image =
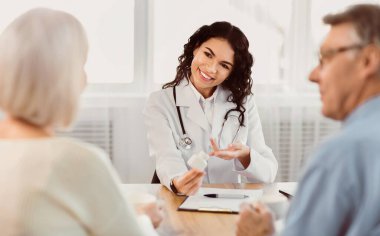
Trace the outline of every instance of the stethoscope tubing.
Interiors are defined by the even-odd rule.
[[[186,149],[190,149],[192,145],[192,140],[187,134],[184,126],[182,117],[181,113],[180,108],[176,103],[176,88],[177,87],[173,86],[173,96],[176,108],[182,131],[182,137],[179,143],[179,145]],[[227,114],[226,114],[223,122],[221,131],[218,138],[218,143],[220,147],[220,145],[221,134],[224,127],[225,123],[228,117],[227,118]],[[233,138],[232,142],[234,142],[236,138],[241,126],[239,124],[239,127]]]
[[[176,105],[176,89],[174,85],[173,90],[173,95],[177,111],[178,116],[180,123],[183,135],[184,136],[186,136],[186,132],[184,126],[181,114],[179,106]]]
[[[183,134],[180,140],[179,145],[186,149],[191,149],[192,145],[192,139],[186,134],[186,130],[185,130],[182,117],[179,106],[176,105],[176,89],[174,85],[173,87],[173,95],[176,108],[177,112],[181,127],[182,131],[182,135]]]

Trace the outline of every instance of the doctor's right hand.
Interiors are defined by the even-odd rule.
[[[173,179],[173,183],[176,188],[179,192],[188,196],[196,194],[202,184],[203,176],[206,174],[202,171],[197,169],[191,169],[181,176],[177,177]]]

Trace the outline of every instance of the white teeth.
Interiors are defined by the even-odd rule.
[[[211,80],[212,78],[208,76],[201,71],[200,70],[201,75],[206,78],[206,79]]]

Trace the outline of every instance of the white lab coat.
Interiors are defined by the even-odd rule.
[[[195,95],[187,81],[183,80],[176,88],[177,100],[176,105],[173,97],[173,89],[169,88],[154,92],[150,96],[144,111],[150,155],[155,158],[157,174],[163,184],[169,188],[171,179],[184,173],[190,169],[186,161],[195,153],[202,151],[207,153],[211,151],[209,137],[215,137],[217,144],[220,135],[220,148],[226,148],[232,141],[239,127],[238,117],[239,113],[235,111],[231,112],[222,130],[222,126],[225,114],[229,110],[236,107],[235,103],[227,102],[227,97],[231,92],[220,87],[215,99],[213,120],[211,129],[206,117]],[[274,181],[278,168],[278,164],[271,150],[265,143],[260,120],[253,96],[249,96],[245,105],[246,110],[245,115],[244,127],[241,127],[234,141],[240,141],[251,148],[251,161],[246,170],[238,160],[226,160],[216,157],[210,157],[203,183],[240,183],[243,176],[243,182],[269,183]],[[188,151],[178,144],[182,135],[182,131],[175,105],[179,106],[186,132],[192,140],[192,148]]]

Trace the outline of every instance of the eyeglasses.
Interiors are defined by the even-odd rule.
[[[336,55],[340,53],[345,52],[351,50],[361,49],[366,46],[365,45],[360,44],[356,44],[349,46],[341,47],[334,49],[327,50],[323,52],[319,52],[319,64],[320,68],[323,68],[324,63],[325,65],[326,60],[328,60],[332,58]]]

